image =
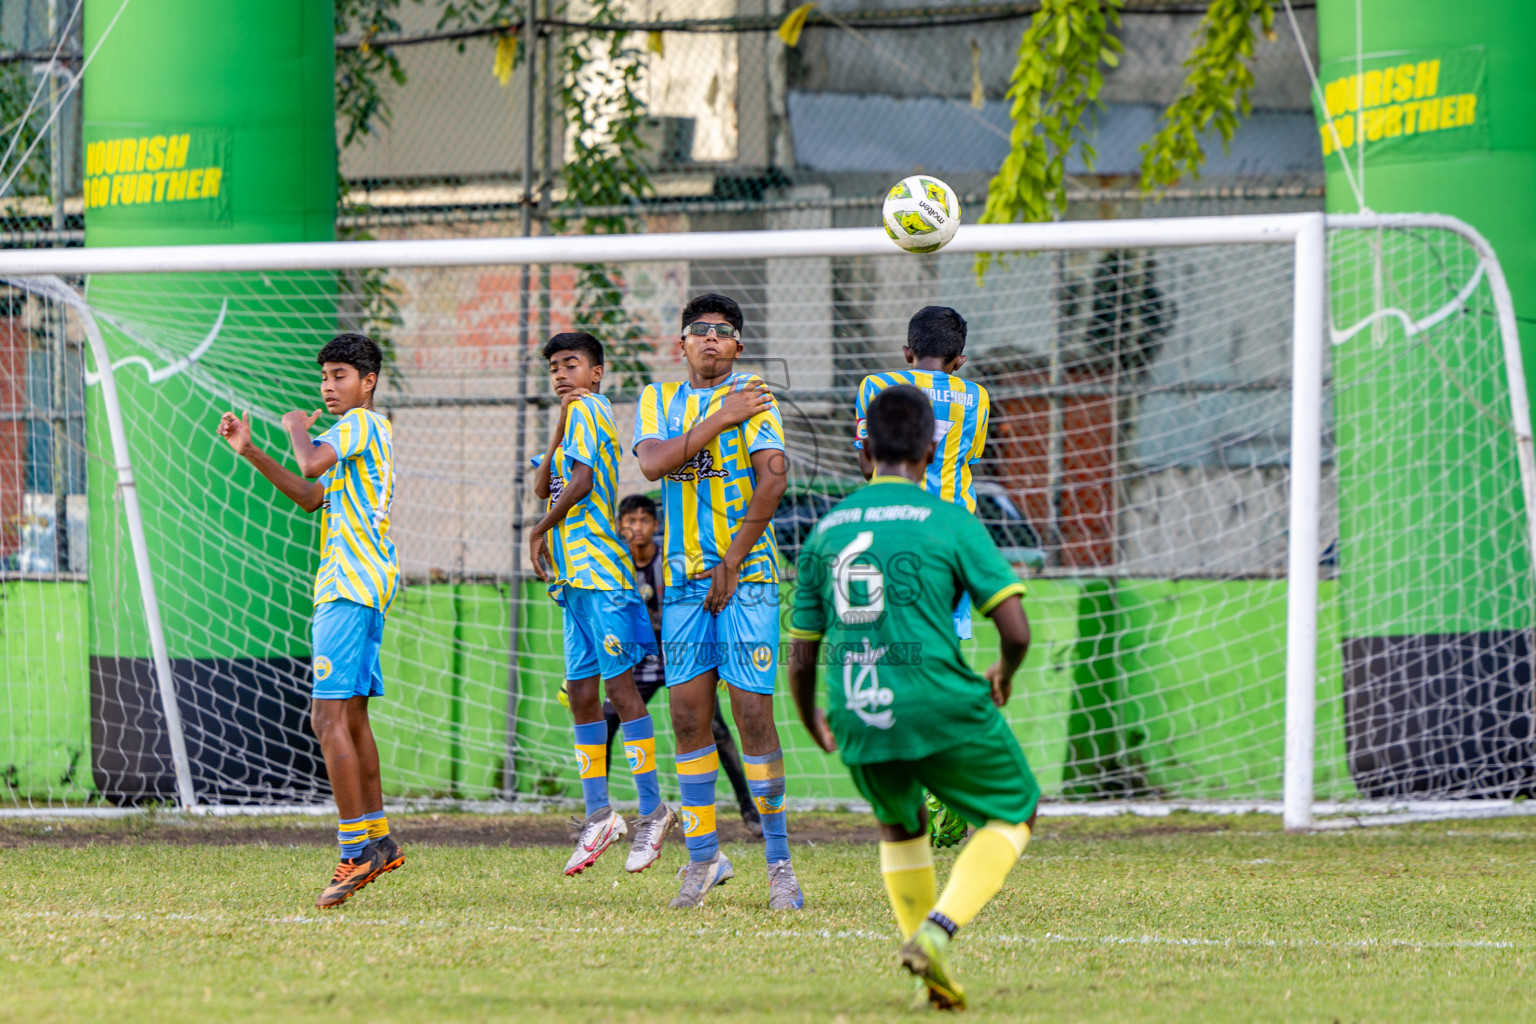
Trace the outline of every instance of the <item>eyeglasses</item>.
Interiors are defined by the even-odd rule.
[[[697,321],[688,325],[685,329],[686,333],[700,337],[706,336],[712,329],[718,338],[726,340],[739,338],[739,333],[735,327],[729,324],[720,324],[709,322]]]

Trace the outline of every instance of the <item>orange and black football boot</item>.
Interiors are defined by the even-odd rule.
[[[369,844],[379,853],[380,865],[375,872],[374,879],[404,866],[405,856],[403,850],[389,834]]]
[[[323,909],[338,906],[345,902],[355,893],[367,885],[378,873],[383,864],[379,850],[375,845],[366,846],[358,858],[340,860],[329,883],[316,900],[316,906]]]

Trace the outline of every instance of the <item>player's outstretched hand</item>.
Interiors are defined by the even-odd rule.
[[[296,428],[301,429],[307,434],[321,414],[322,409],[317,409],[307,414],[299,410],[294,410],[284,414],[281,422],[284,430],[291,434]]]
[[[245,455],[251,448],[251,428],[248,411],[241,418],[231,411],[227,411],[222,414],[216,433],[226,440],[237,455]]]
[[[546,534],[536,530],[529,534],[529,555],[535,575],[540,581],[549,582],[549,576],[545,561],[547,554]]]
[[[728,394],[722,402],[719,412],[728,425],[735,425],[746,422],[759,413],[766,411],[772,407],[772,398],[765,383],[759,380],[749,382],[743,387]]]
[[[700,574],[693,578],[710,578],[712,582],[704,601],[705,610],[715,616],[724,610],[737,590],[740,568],[731,569],[723,560],[706,573]]]
[[[833,754],[837,749],[837,743],[835,737],[830,729],[825,712],[822,708],[818,707],[815,711],[813,722],[812,737],[824,752]]]
[[[991,687],[991,696],[994,704],[999,708],[1003,708],[1011,697],[1012,679],[1003,675],[1001,661],[990,666],[985,670],[984,675]]]

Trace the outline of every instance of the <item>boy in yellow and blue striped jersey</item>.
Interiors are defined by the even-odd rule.
[[[976,512],[976,500],[971,464],[981,456],[986,441],[990,406],[988,393],[981,385],[954,375],[965,363],[966,320],[954,309],[941,306],[926,306],[911,317],[903,354],[911,370],[871,374],[861,382],[856,401],[855,449],[863,450],[867,432],[866,413],[875,396],[893,385],[913,385],[927,395],[933,407],[935,454],[924,475],[924,489],[936,497]],[[955,846],[968,834],[966,821],[930,797],[929,804],[932,843],[939,847]],[[952,618],[955,634],[961,640],[972,639],[970,595],[962,590]]]
[[[679,349],[689,368],[687,382],[652,383],[643,390],[637,410],[632,447],[648,480],[661,479],[666,527],[665,594],[662,615],[662,643],[676,745],[685,835],[690,861],[673,907],[699,907],[710,888],[734,876],[732,865],[719,851],[715,825],[715,787],[719,760],[712,729],[718,681],[727,684],[743,750],[747,778],[760,813],[765,844],[771,909],[801,909],[804,899],[791,865],[784,812],[785,782],[782,752],[773,717],[779,623],[779,556],[770,522],[787,485],[782,425],[775,402],[758,376],[733,372],[745,319],[737,302],[723,295],[708,294],[692,299],[682,311]]]
[[[870,374],[862,382],[857,393],[854,449],[863,449],[866,431],[866,412],[875,395],[895,384],[910,384],[927,394],[934,407],[936,454],[926,473],[924,489],[940,499],[962,505],[973,514],[977,507],[971,464],[980,458],[986,441],[990,406],[988,393],[981,385],[954,375],[966,361],[964,350],[968,324],[958,312],[950,307],[926,306],[909,320],[908,340],[902,351],[910,370]],[[960,639],[972,638],[969,597],[963,593],[954,615],[955,632]]]
[[[562,610],[568,703],[574,719],[575,749],[586,814],[564,874],[578,875],[629,830],[626,821],[610,807],[607,778],[607,729],[598,682],[620,714],[626,754],[639,794],[640,813],[625,870],[640,872],[658,860],[663,840],[676,822],[675,812],[659,799],[653,723],[633,681],[633,668],[654,645],[648,614],[637,589],[629,547],[617,530],[618,433],[609,401],[598,393],[605,366],[603,346],[591,333],[570,332],[553,335],[542,350],[561,409],[546,452],[536,460],[535,493],[548,501],[547,512],[528,535],[531,566]]]
[[[398,588],[398,565],[389,532],[394,476],[391,423],[372,409],[382,358],[380,348],[365,335],[339,334],[319,351],[322,400],[337,422],[317,439],[308,435],[320,413],[289,412],[281,419],[301,474],[294,474],[252,443],[249,417],[224,412],[217,432],[280,491],[309,513],[322,509],[321,558],[314,591],[312,725],[321,746],[338,811],[339,864],[316,902],[322,908],[339,905],[374,879],[403,865],[405,856],[392,837],[384,814],[378,752],[368,717],[368,700],[384,693],[380,656],[384,620]]]

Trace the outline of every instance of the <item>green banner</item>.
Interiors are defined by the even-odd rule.
[[[1326,61],[1321,68],[1322,101],[1313,95],[1323,153],[1329,169],[1336,170],[1342,154],[1352,161],[1359,159],[1358,145],[1364,141],[1366,159],[1374,165],[1488,152],[1490,145],[1489,120],[1486,101],[1487,57],[1481,46],[1437,51],[1405,51],[1369,54],[1358,60],[1352,56]]]
[[[84,202],[94,226],[104,224],[119,226],[193,222],[226,226],[230,221],[230,130],[221,128],[196,128],[172,125],[89,122],[84,123],[86,175],[83,188]]]

